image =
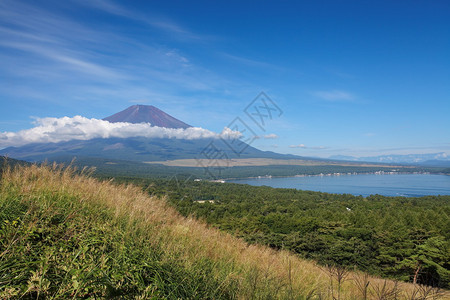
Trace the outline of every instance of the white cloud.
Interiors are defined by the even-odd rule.
[[[297,145],[291,145],[288,147],[293,148],[297,148],[308,149],[317,150],[328,149],[328,147],[322,146],[318,146],[310,147],[303,144],[299,144]]]
[[[277,139],[278,137],[277,135],[272,133],[273,134],[268,134],[263,136],[265,140],[266,139]]]
[[[278,137],[278,135],[271,133],[273,134],[269,134],[261,136],[255,136],[252,138],[257,139],[263,139],[261,138],[268,139],[277,139]]]
[[[199,127],[192,127],[185,129],[176,129],[153,126],[148,123],[133,124],[124,122],[112,123],[103,120],[86,118],[81,116],[73,117],[51,118],[37,118],[35,122],[36,127],[16,132],[0,132],[0,148],[12,146],[20,146],[31,143],[53,143],[72,140],[87,140],[97,138],[124,138],[135,137],[158,138],[192,139],[213,138],[239,138],[241,133],[225,127],[223,131],[219,134]]]
[[[288,147],[293,148],[305,148],[307,147],[303,144],[298,144],[300,145],[291,145]]]
[[[448,157],[449,156],[445,153],[439,153],[435,155],[434,159],[447,159]]]
[[[324,100],[336,102],[341,101],[351,101],[355,100],[355,96],[350,93],[344,91],[338,90],[333,90],[329,91],[317,91],[310,93],[314,96],[320,98]]]

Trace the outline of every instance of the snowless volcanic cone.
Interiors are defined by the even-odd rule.
[[[150,105],[133,105],[122,111],[105,118],[103,119],[110,122],[146,123],[150,123],[153,127],[154,126],[169,128],[181,128],[185,129],[193,126],[191,126],[175,118],[155,107]]]

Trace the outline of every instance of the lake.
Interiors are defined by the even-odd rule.
[[[348,194],[367,196],[374,194],[378,194],[386,196],[396,196],[417,197],[429,195],[450,195],[450,176],[445,175],[425,174],[358,174],[356,175],[344,175],[291,177],[269,178],[254,178],[234,180],[226,180],[229,182],[259,186],[268,186],[278,188],[291,188],[331,193]]]

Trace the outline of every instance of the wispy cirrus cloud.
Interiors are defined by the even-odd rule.
[[[26,51],[45,58],[51,61],[63,64],[67,68],[77,72],[81,72],[85,74],[96,78],[115,79],[123,79],[124,75],[116,71],[98,64],[89,61],[68,53],[68,51],[65,53],[59,49],[61,51],[56,51],[50,47],[42,46],[30,43],[17,43],[0,41],[0,46],[7,47],[19,50]]]
[[[131,99],[151,99],[156,102],[160,101],[167,102],[184,95],[184,103],[194,93],[217,93],[227,89],[239,88],[241,83],[232,82],[219,74],[193,62],[189,56],[179,49],[160,42],[158,36],[153,35],[146,41],[118,32],[107,27],[97,27],[78,22],[62,10],[43,9],[31,2],[5,0],[0,2],[0,70],[0,75],[14,79],[15,86],[0,86],[0,92],[20,98],[24,89],[33,91],[32,99],[45,94],[49,103],[67,103],[85,99],[110,102]],[[208,38],[195,34],[173,22],[162,17],[142,16],[140,12],[132,12],[110,1],[84,1],[85,5],[108,13],[125,17],[133,21],[129,26],[141,28],[145,26],[161,32],[161,36],[166,36],[165,32],[169,30],[180,38],[195,39]],[[55,95],[64,95],[64,99],[54,99]],[[73,2],[75,9],[82,2]]]
[[[166,17],[148,14],[145,15],[139,12],[130,10],[112,1],[104,0],[94,0],[92,1],[82,1],[83,4],[103,11],[115,15],[123,17],[142,23],[146,24],[155,28],[161,30],[179,40],[188,41],[202,41],[216,39],[213,37],[196,33]]]
[[[351,102],[356,101],[356,96],[351,93],[345,91],[339,90],[331,90],[327,91],[316,91],[309,93],[315,97],[320,98],[320,99],[332,102]]]
[[[222,52],[218,54],[220,55],[227,59],[236,63],[241,64],[252,67],[261,68],[265,69],[278,70],[278,71],[283,70],[282,68],[276,65],[266,62],[258,60],[248,58],[240,56],[232,55],[228,53],[227,53]]]
[[[113,79],[119,80],[124,78],[123,74],[100,59],[96,50],[102,47],[111,34],[97,32],[69,19],[59,16],[35,6],[21,2],[4,0],[0,4],[0,15],[1,19],[0,26],[0,47],[17,51],[1,64],[4,70],[10,70],[17,75],[31,76],[35,73],[38,80],[45,73],[65,79],[69,75],[73,77],[73,72],[82,73],[86,77],[109,81]],[[13,59],[18,58],[26,62],[25,66],[18,65]]]

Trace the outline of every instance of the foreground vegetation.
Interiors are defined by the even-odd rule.
[[[418,285],[402,284],[369,277],[363,274],[351,273],[337,267],[321,268],[286,251],[278,251],[262,246],[250,245],[225,233],[210,228],[205,224],[194,219],[182,217],[162,199],[148,196],[137,187],[104,182],[55,166],[33,166],[3,169],[0,182],[0,298],[44,299],[97,298],[143,299],[156,298],[275,299],[388,299],[386,295],[395,295],[396,299],[425,299],[425,296],[446,297],[435,289]]]
[[[149,190],[155,194],[168,194],[170,200],[184,216],[193,215],[221,229],[243,238],[248,242],[268,245],[273,248],[290,250],[305,258],[313,259],[324,265],[336,265],[354,268],[376,275],[399,280],[420,283],[448,288],[450,281],[450,196],[430,196],[418,198],[390,197],[375,195],[365,198],[360,196],[332,194],[291,189],[280,189],[233,184],[224,184],[207,182],[173,181],[152,181]]]

